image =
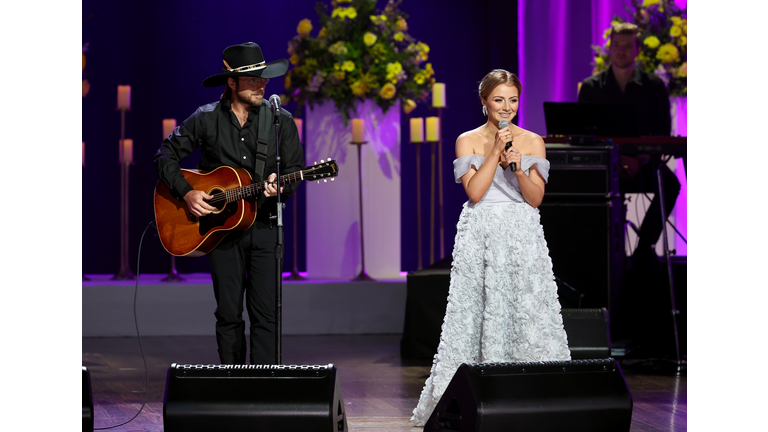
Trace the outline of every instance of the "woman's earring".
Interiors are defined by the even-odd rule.
[[[488,115],[487,108],[484,104],[482,107],[482,111],[484,115],[485,116],[487,117]]]

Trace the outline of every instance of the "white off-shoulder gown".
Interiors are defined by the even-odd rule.
[[[465,202],[458,224],[454,247],[448,302],[437,353],[412,418],[413,426],[424,426],[459,366],[463,363],[554,361],[571,360],[564,329],[551,260],[540,221],[539,211],[526,203],[522,196],[517,179],[510,169],[503,170],[497,166],[492,184],[480,203]],[[454,174],[456,182],[473,167],[478,170],[486,158],[479,155],[467,155],[454,160]],[[528,175],[533,164],[547,182],[550,162],[538,156],[522,156],[522,168]]]

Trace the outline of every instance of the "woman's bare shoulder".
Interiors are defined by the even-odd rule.
[[[456,148],[457,158],[468,154],[481,154],[485,140],[483,132],[483,126],[460,134],[456,142]]]
[[[515,133],[515,146],[518,147],[523,154],[545,157],[546,150],[545,149],[545,145],[542,137],[536,133],[517,127],[519,133]]]

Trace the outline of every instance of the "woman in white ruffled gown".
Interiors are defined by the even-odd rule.
[[[483,111],[489,118],[484,125],[460,135],[456,142],[455,180],[462,183],[469,199],[464,205],[457,227],[448,300],[438,351],[412,419],[414,426],[424,426],[461,363],[556,361],[570,360],[553,271],[537,208],[542,202],[549,169],[542,137],[510,123],[518,111],[521,84],[514,74],[498,69],[489,73],[480,83],[479,90]],[[501,120],[509,122],[509,126],[498,129]],[[507,142],[513,142],[512,147],[505,151]]]

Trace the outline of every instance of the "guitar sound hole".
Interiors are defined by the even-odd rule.
[[[212,213],[217,214],[223,210],[227,203],[225,193],[222,189],[216,189],[211,192],[207,192],[214,197],[208,201],[209,204],[218,209]]]

